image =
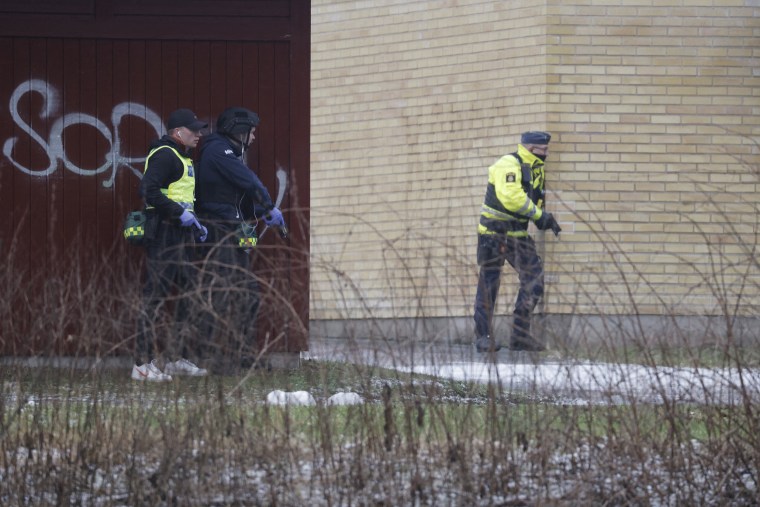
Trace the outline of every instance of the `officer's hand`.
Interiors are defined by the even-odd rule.
[[[539,230],[546,230],[551,229],[554,233],[557,237],[560,231],[561,233],[561,228],[556,220],[551,213],[544,211],[541,217],[534,222]]]
[[[561,228],[556,220],[555,219],[551,227],[551,228],[555,235],[555,237],[558,236],[562,229]]]
[[[194,214],[188,210],[184,210],[179,218],[180,222],[183,227],[188,227],[198,223]]]
[[[208,232],[207,227],[203,226],[194,216],[192,225],[195,227],[196,232],[195,237],[201,242],[205,242],[208,236]]]
[[[272,227],[281,227],[285,225],[284,219],[282,213],[278,208],[274,207],[264,216],[264,221],[267,226]]]
[[[199,223],[197,223],[199,230],[199,234],[198,232],[197,239],[201,242],[205,242],[208,236],[208,229],[204,226]]]

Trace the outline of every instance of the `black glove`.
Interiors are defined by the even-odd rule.
[[[551,229],[554,233],[557,237],[561,231],[561,229],[558,223],[551,213],[544,211],[541,217],[534,222],[539,230],[546,230]]]

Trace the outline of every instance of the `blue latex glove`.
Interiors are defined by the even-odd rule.
[[[198,240],[201,242],[205,242],[208,236],[208,232],[207,228],[196,221],[197,224],[200,231],[200,233],[198,236]]]
[[[193,218],[192,226],[194,226],[197,231],[196,238],[201,242],[205,242],[208,235],[208,231],[206,227],[200,224],[200,223],[194,215]]]
[[[265,224],[269,227],[283,227],[285,224],[284,219],[282,213],[278,208],[274,207],[264,216],[264,220]]]
[[[195,216],[192,212],[188,210],[184,210],[182,214],[180,215],[179,219],[183,227],[188,227],[195,224],[199,225]]]

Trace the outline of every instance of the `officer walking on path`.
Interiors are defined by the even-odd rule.
[[[250,269],[251,259],[250,252],[257,242],[255,227],[260,219],[269,227],[279,227],[284,232],[285,224],[281,211],[274,205],[267,189],[256,174],[245,163],[245,152],[255,139],[255,132],[260,122],[258,114],[243,107],[230,107],[221,113],[217,119],[216,132],[205,138],[200,150],[197,203],[198,215],[209,228],[209,240],[205,249],[203,294],[204,300],[210,301],[212,307],[205,310],[200,333],[207,338],[206,343],[216,348],[204,352],[215,358],[218,367],[225,370],[233,363],[244,368],[251,367],[255,358],[255,322],[259,304],[259,287],[255,276]]]
[[[528,233],[528,222],[533,221],[539,230],[552,230],[557,237],[561,229],[552,214],[543,210],[545,194],[544,162],[548,153],[550,133],[537,131],[524,132],[516,152],[503,156],[489,168],[488,184],[478,227],[477,261],[480,269],[474,310],[476,351],[481,352],[494,352],[499,350],[503,344],[493,335],[492,322],[499,287],[502,268],[506,260],[518,274],[520,286],[515,303],[509,349],[519,351],[545,351],[545,346],[530,335],[530,324],[531,314],[544,292],[544,275],[542,261],[537,253],[535,243]]]
[[[185,343],[176,343],[179,330],[173,329],[165,334],[167,352],[174,355],[176,360],[162,365],[156,354],[156,329],[160,311],[173,291],[180,293],[190,288],[191,268],[191,245],[197,240],[206,240],[207,230],[199,222],[194,213],[195,173],[189,150],[196,147],[206,123],[199,120],[190,109],[177,109],[168,118],[168,133],[151,144],[139,190],[145,202],[147,218],[145,226],[146,272],[142,295],[143,308],[138,321],[135,361],[131,375],[132,379],[140,381],[170,381],[173,375],[199,376],[207,374],[207,370],[199,368],[187,359],[188,348]],[[177,316],[186,313],[187,302],[180,298],[177,305]]]

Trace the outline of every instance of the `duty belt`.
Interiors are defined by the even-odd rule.
[[[505,234],[509,232],[526,231],[527,229],[527,223],[523,223],[515,220],[504,221],[486,217],[481,215],[480,218],[480,224],[487,228],[489,230],[498,233]]]
[[[183,209],[188,210],[194,212],[194,204],[191,202],[183,202],[175,201],[175,203],[180,205]],[[151,210],[155,209],[154,207],[150,205],[146,205],[146,210]]]

